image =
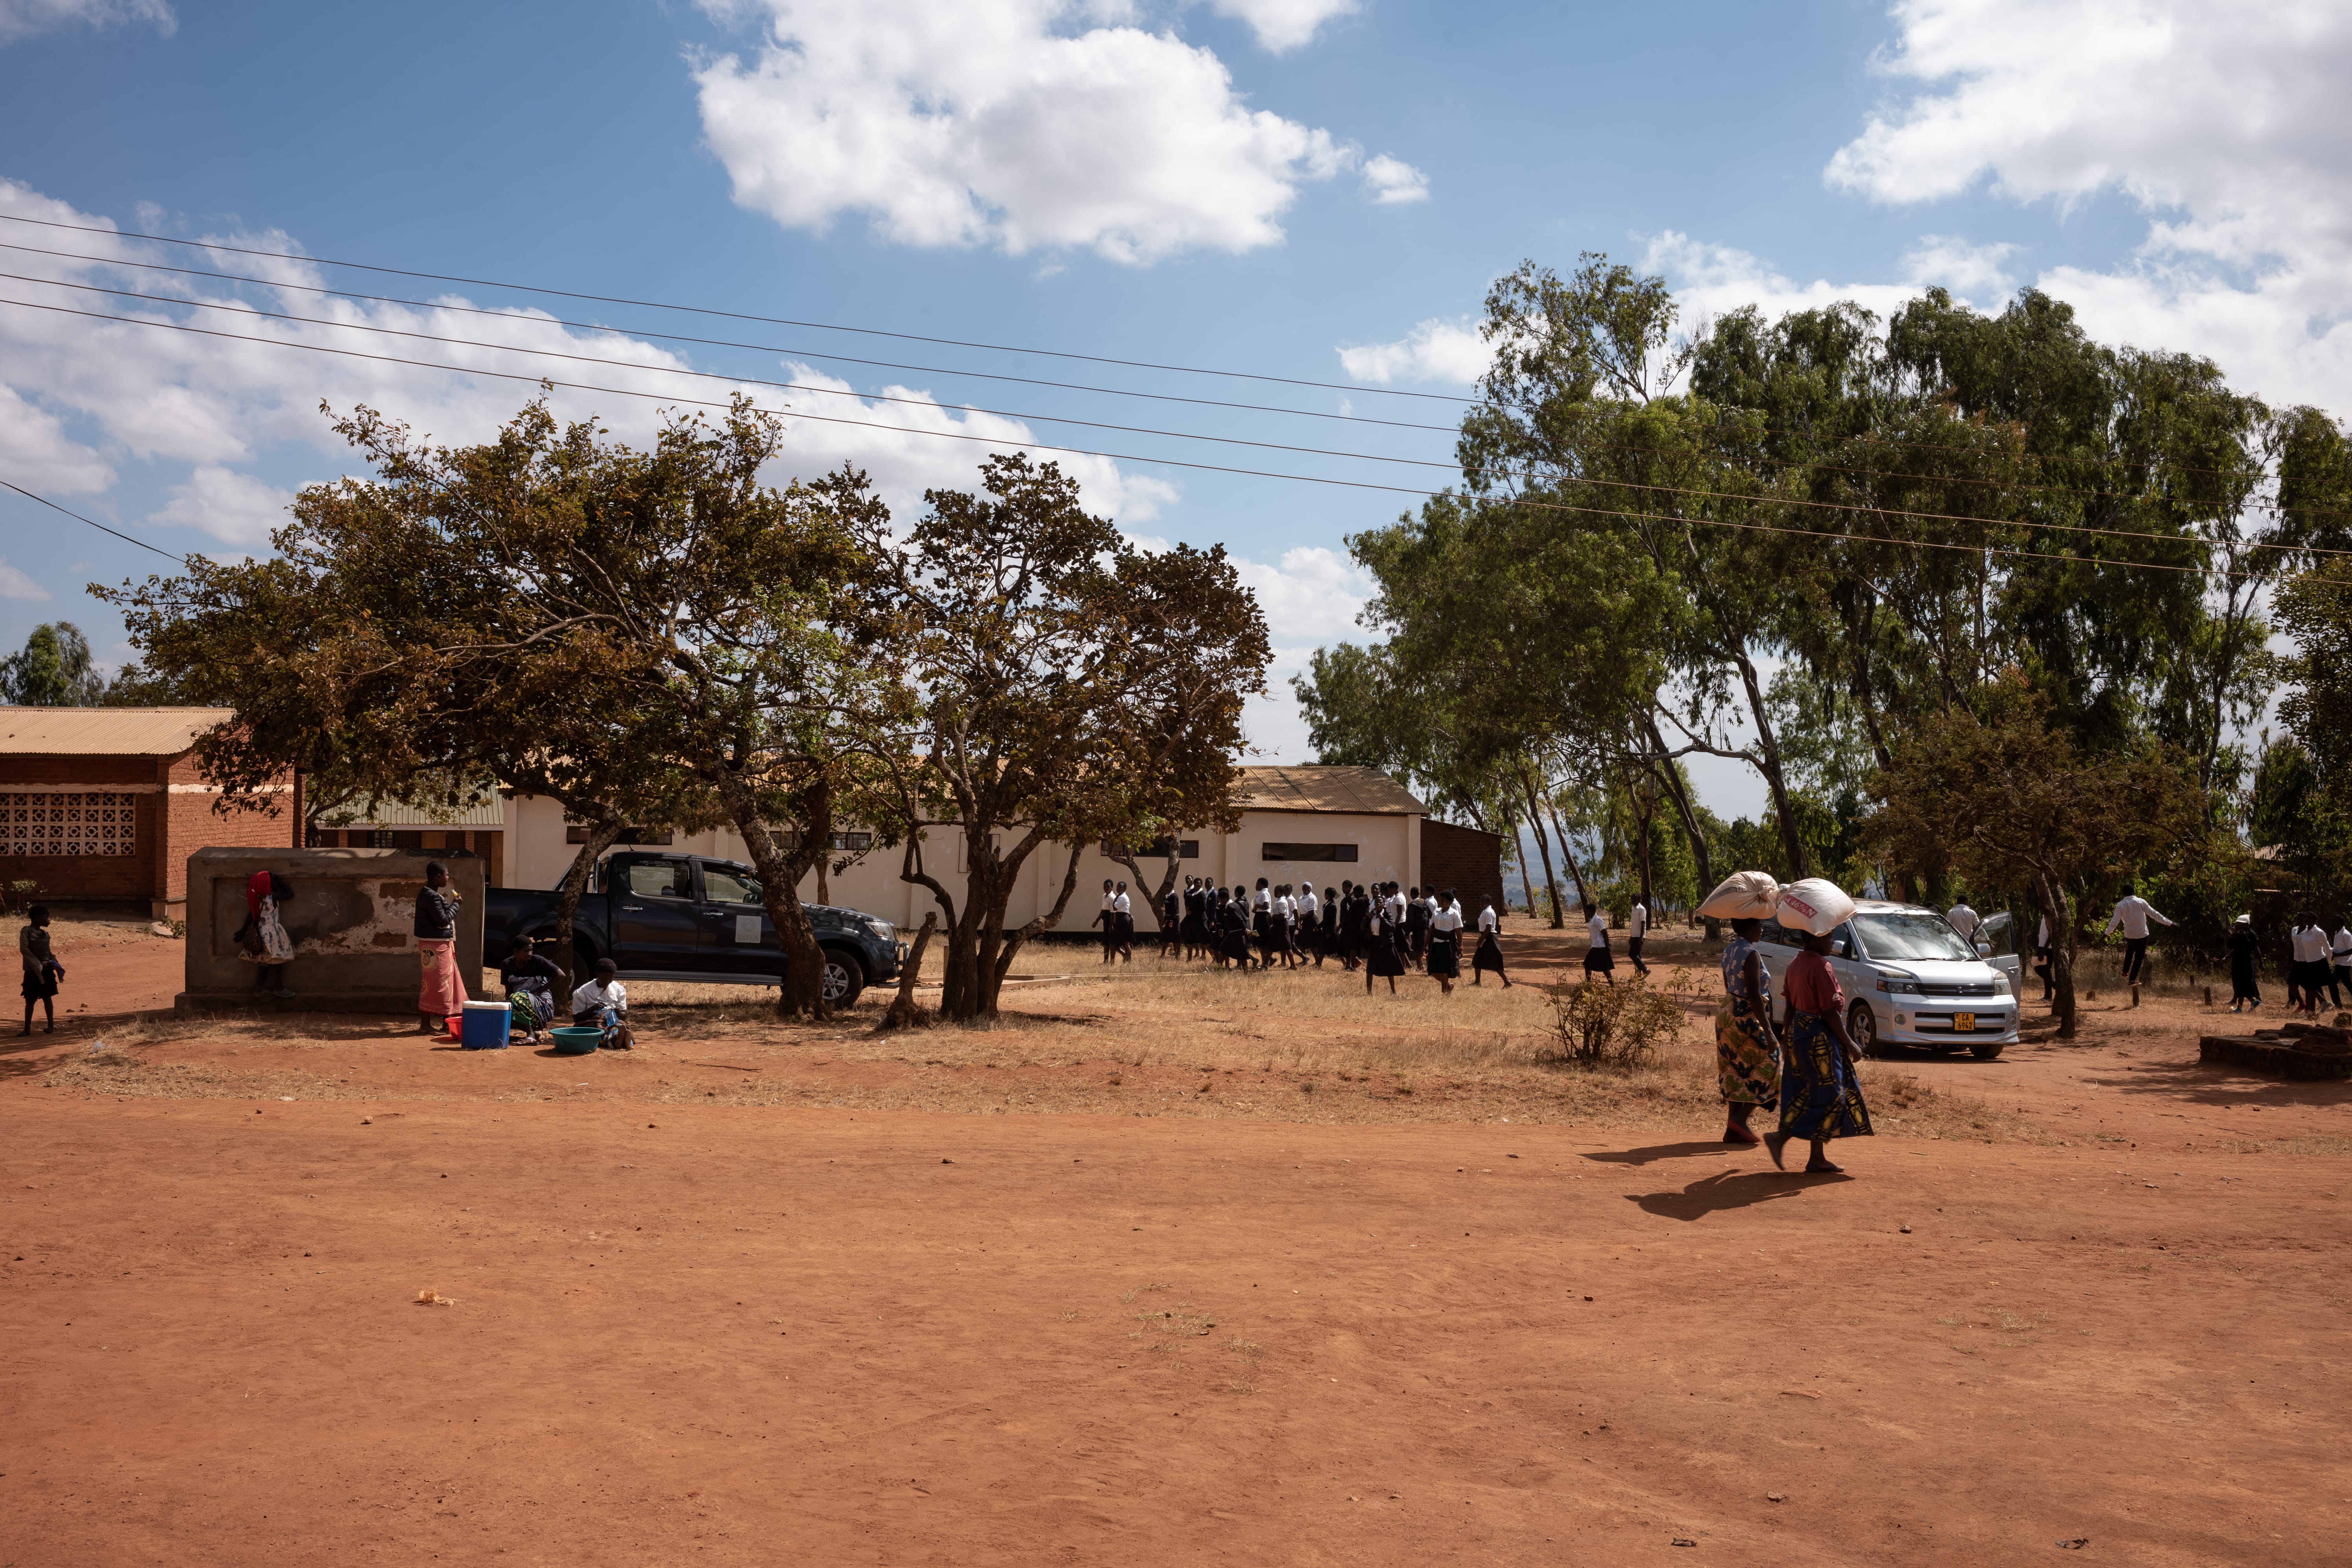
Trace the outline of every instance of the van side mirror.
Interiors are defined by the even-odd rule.
[[[1847,955],[1849,944],[1843,939],[1832,940],[1831,946],[1831,951],[1833,955],[1843,957]]]
[[[1978,938],[1973,944],[1976,952],[1981,956],[1990,956],[1994,951],[1993,945],[1990,940],[1982,938]]]

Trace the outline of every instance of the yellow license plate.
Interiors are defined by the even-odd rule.
[[[1974,1032],[1976,1026],[1976,1016],[1971,1013],[1959,1013],[1953,1016],[1953,1028],[1955,1032]]]

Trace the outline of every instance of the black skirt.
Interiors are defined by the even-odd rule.
[[[1499,973],[1504,973],[1504,963],[1497,941],[1493,932],[1482,932],[1473,957],[1473,971],[1490,971]]]
[[[1589,949],[1583,966],[1587,973],[1601,973],[1613,972],[1613,958],[1610,950],[1605,947]]]
[[[54,998],[58,993],[56,971],[52,968],[45,966],[37,971],[29,970],[25,972],[22,988],[24,999],[29,1004]]]
[[[1372,932],[1368,938],[1365,953],[1367,970],[1372,975],[1400,976],[1406,972],[1397,931],[1391,927],[1389,931]]]
[[[1431,931],[1427,940],[1426,973],[1432,977],[1458,978],[1460,973],[1459,955],[1459,936],[1457,932]]]

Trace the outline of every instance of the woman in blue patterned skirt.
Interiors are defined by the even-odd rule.
[[[1843,1015],[1844,998],[1827,957],[1832,938],[1825,934],[1806,936],[1806,950],[1790,963],[1782,984],[1790,1009],[1790,1028],[1782,1055],[1780,1128],[1763,1140],[1777,1167],[1782,1165],[1784,1145],[1793,1138],[1806,1138],[1812,1145],[1805,1173],[1840,1173],[1842,1168],[1827,1160],[1824,1146],[1828,1139],[1872,1135],[1873,1128],[1852,1066],[1861,1054],[1848,1037]]]

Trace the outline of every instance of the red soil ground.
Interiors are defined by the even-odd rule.
[[[1916,1068],[2021,1120],[2032,1137],[1997,1143],[1880,1137],[1839,1147],[1848,1179],[1801,1179],[1688,1131],[1444,1122],[1379,1126],[1105,1114],[1003,1116],[645,1101],[619,1060],[438,1053],[389,1032],[301,1048],[301,1069],[353,1099],[117,1097],[53,1068],[177,988],[177,947],[131,936],[70,943],[68,997],[105,997],[108,1010],[0,1053],[0,1464],[11,1501],[0,1563],[2015,1563],[2083,1545],[2064,1562],[2341,1563],[2352,1510],[2346,1215],[2352,1206],[2352,1093],[2196,1068],[2193,1037],[2214,1019],[2184,1001],[2095,1016],[2086,1044]],[[191,1068],[248,1066],[283,1047],[246,1039],[157,1045]],[[660,1068],[681,1089],[739,1076],[677,1056]]]

